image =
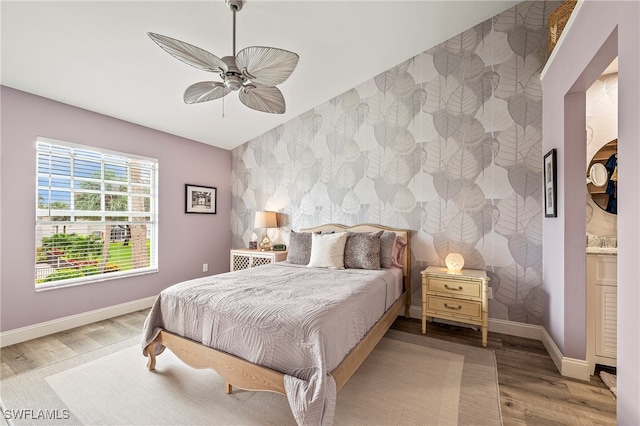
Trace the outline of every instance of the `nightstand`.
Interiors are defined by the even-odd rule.
[[[444,267],[429,266],[421,272],[422,276],[422,333],[426,335],[426,320],[431,321],[432,317],[480,326],[482,334],[482,346],[487,346],[488,313],[488,285],[489,279],[485,271],[469,269],[464,269],[456,273],[450,272]]]
[[[280,262],[286,260],[288,251],[263,251],[255,249],[232,249],[230,252],[230,270],[235,271],[264,265],[276,262]]]

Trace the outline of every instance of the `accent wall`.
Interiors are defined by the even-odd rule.
[[[247,247],[253,233],[260,235],[264,231],[252,229],[255,210],[277,210],[285,220],[278,231],[270,231],[270,238],[288,243],[288,231],[326,223],[354,224],[368,222],[412,230],[411,247],[413,283],[420,283],[419,272],[429,265],[444,265],[444,259],[449,252],[461,252],[467,268],[486,269],[491,279],[490,317],[532,324],[542,324],[542,222],[541,193],[542,171],[542,89],[539,75],[548,56],[546,20],[559,2],[525,1],[355,87],[232,151],[232,246]],[[419,284],[413,286],[414,305],[420,302]]]

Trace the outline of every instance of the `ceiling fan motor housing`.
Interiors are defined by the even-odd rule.
[[[240,76],[231,74],[231,75],[227,74],[224,78],[224,86],[233,91],[236,91],[243,87],[243,83],[241,78]]]
[[[226,72],[223,72],[219,75],[222,77],[225,87],[233,91],[237,91],[242,87],[246,80],[246,79],[239,71],[236,64],[235,58],[232,56],[226,56],[220,59],[227,65],[228,69]]]

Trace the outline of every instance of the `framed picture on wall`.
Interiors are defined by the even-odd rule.
[[[545,217],[557,217],[557,182],[556,159],[556,149],[551,149],[544,157],[544,189],[545,211]]]
[[[216,214],[216,202],[217,188],[213,187],[200,186],[187,184],[185,186],[185,213],[197,213]]]

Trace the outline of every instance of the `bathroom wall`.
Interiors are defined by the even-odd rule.
[[[586,347],[586,257],[584,253],[585,220],[583,216],[586,193],[575,189],[584,187],[585,179],[586,146],[584,142],[586,91],[615,58],[619,57],[618,126],[619,177],[622,183],[619,188],[620,208],[617,218],[621,231],[618,236],[618,310],[617,369],[623,373],[617,376],[617,425],[640,425],[640,353],[640,287],[637,280],[640,275],[640,193],[638,184],[640,180],[640,78],[640,3],[633,1],[579,1],[569,23],[543,74],[543,152],[553,148],[558,149],[558,218],[543,218],[544,268],[544,328],[570,365],[585,359]]]
[[[598,150],[611,141],[618,138],[618,73],[614,72],[600,76],[586,92],[587,154],[586,158],[587,166]],[[613,238],[617,237],[617,215],[609,213],[602,209],[587,195],[586,216],[586,231],[588,236],[606,237]]]

